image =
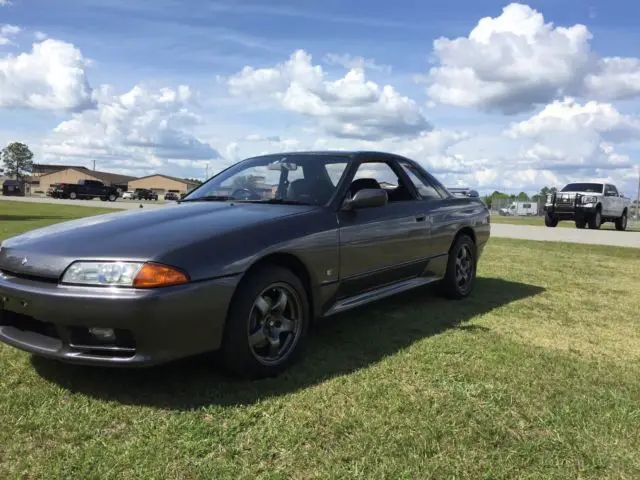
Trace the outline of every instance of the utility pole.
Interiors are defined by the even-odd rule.
[[[206,163],[206,167],[205,182],[209,177],[208,173],[209,169],[209,162]]]
[[[638,171],[638,187],[636,203],[635,208],[635,217],[636,221],[640,220],[640,164],[637,169]]]
[[[93,171],[95,171],[95,164],[96,162],[94,158],[93,163]]]

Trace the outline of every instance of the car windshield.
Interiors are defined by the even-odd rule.
[[[564,192],[580,192],[599,193],[603,193],[603,185],[596,183],[573,183],[565,186],[561,191]]]
[[[329,201],[336,189],[338,183],[345,171],[350,159],[347,155],[331,154],[278,154],[251,158],[243,161],[220,173],[187,195],[182,201],[224,201],[228,200],[267,203],[288,203],[314,205],[324,205]]]

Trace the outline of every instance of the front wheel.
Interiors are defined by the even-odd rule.
[[[600,229],[602,223],[602,219],[600,210],[598,208],[594,214],[589,217],[588,224],[590,229]]]
[[[118,196],[114,194],[110,194],[108,197],[108,199],[111,203],[112,202],[116,201],[117,197]]]
[[[584,229],[586,226],[586,220],[583,218],[577,218],[575,221],[576,228],[580,229]]]
[[[559,221],[558,217],[547,212],[545,215],[545,225],[548,227],[552,227],[552,228],[557,226]]]
[[[628,221],[627,214],[626,210],[625,210],[622,215],[622,216],[616,219],[615,222],[615,226],[616,230],[621,231],[625,231],[627,228]]]
[[[69,194],[69,198],[72,200],[76,200],[77,199],[77,195],[76,192],[72,192]]]
[[[275,376],[292,365],[299,356],[303,348],[310,319],[310,310],[306,291],[300,279],[288,269],[278,266],[262,267],[251,273],[240,285],[233,301],[227,318],[221,352],[225,368],[235,375],[246,378],[261,378]]]
[[[476,246],[472,239],[466,235],[460,235],[450,250],[448,260],[446,273],[441,285],[441,292],[447,297],[453,299],[461,299],[470,295],[472,291],[475,282],[477,261],[476,250]]]

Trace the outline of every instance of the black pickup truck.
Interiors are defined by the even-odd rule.
[[[80,180],[77,184],[63,183],[57,184],[50,195],[55,198],[82,199],[88,199],[99,198],[103,201],[116,201],[119,196],[118,188],[104,185],[102,182],[93,180]]]

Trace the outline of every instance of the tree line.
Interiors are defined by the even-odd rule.
[[[499,191],[495,191],[489,195],[485,195],[483,198],[484,203],[490,208],[491,208],[493,202],[498,200],[521,201],[528,201],[537,202],[546,199],[547,195],[557,192],[557,188],[545,186],[536,194],[530,196],[525,192],[521,192],[517,195],[504,193]]]

